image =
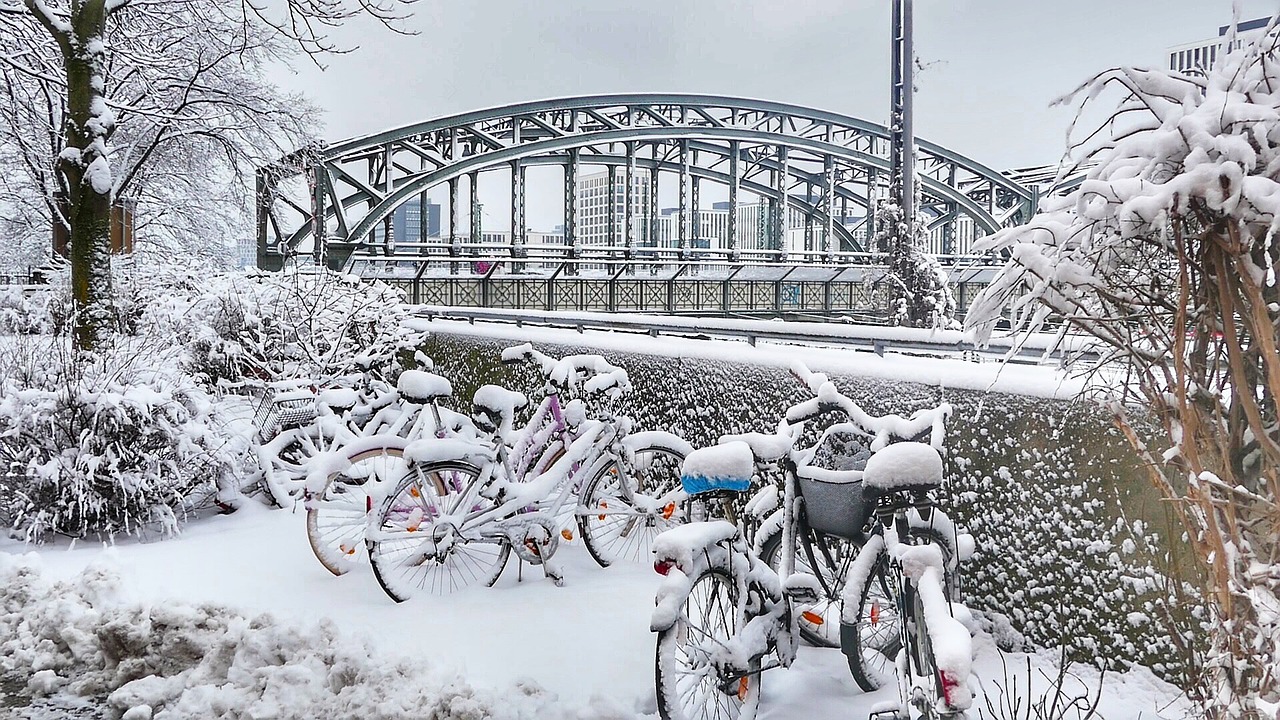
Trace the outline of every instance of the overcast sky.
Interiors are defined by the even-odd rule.
[[[556,96],[637,91],[678,91],[763,98],[831,110],[884,124],[888,109],[889,0],[418,0],[406,25],[421,34],[401,37],[366,20],[335,34],[338,41],[361,46],[350,54],[327,58],[325,71],[304,64],[276,76],[281,85],[307,92],[325,111],[327,142],[459,112]],[[1116,65],[1162,65],[1167,47],[1213,36],[1232,16],[1229,0],[915,0],[916,55],[928,68],[917,76],[916,134],[997,168],[1053,163],[1061,156],[1070,111],[1049,105],[1095,72]],[[1275,0],[1241,0],[1242,20],[1263,16],[1278,9]]]

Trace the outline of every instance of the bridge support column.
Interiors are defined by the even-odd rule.
[[[690,174],[688,141],[681,139],[680,144],[680,169],[678,199],[678,226],[677,231],[678,247],[677,256],[679,260],[685,260],[689,243],[688,233],[689,215],[689,186]]]
[[[608,197],[606,241],[610,248],[608,256],[611,260],[616,258],[616,249],[619,245],[617,227],[618,175],[616,165],[609,165],[607,171]]]
[[[835,262],[835,234],[834,230],[835,220],[835,205],[834,201],[836,188],[834,156],[826,155],[824,159],[824,188],[823,207],[825,215],[825,224],[823,230],[822,241],[826,262],[831,263]]]
[[[631,273],[635,270],[630,263],[634,258],[634,251],[636,238],[635,217],[635,200],[636,160],[635,153],[636,147],[634,142],[627,142],[626,147],[627,162],[625,176],[624,203],[624,241],[625,245],[624,258],[628,263],[626,272]]]
[[[469,253],[473,257],[480,252],[479,246],[482,241],[482,206],[479,195],[479,171],[472,171],[469,175],[470,202],[469,217],[469,234],[472,247]]]
[[[526,168],[518,159],[511,162],[511,238],[510,253],[513,258],[523,258],[528,254],[525,247],[527,240],[526,203]],[[523,264],[517,263],[512,266],[512,272],[519,272],[523,270]]]
[[[458,235],[458,178],[454,177],[448,181],[449,187],[448,191],[449,197],[449,218],[448,223],[450,266],[450,274],[457,275],[459,270],[457,259],[461,253],[461,247]]]
[[[701,225],[700,198],[700,178],[694,176],[691,181],[691,245],[694,257],[698,256],[697,251],[700,247],[703,234]],[[697,151],[693,152],[693,164],[697,165]]]
[[[789,179],[788,156],[788,150],[786,146],[778,146],[778,153],[779,170],[776,176],[777,183],[778,203],[776,219],[777,251],[777,261],[786,262],[787,246],[787,236],[789,227],[788,206],[788,185]]]
[[[570,262],[566,269],[566,274],[576,274],[580,247],[577,229],[577,173],[579,161],[579,148],[574,148],[569,150],[569,158],[565,166],[565,219],[564,228],[566,245],[568,245]]]
[[[729,189],[728,242],[729,260],[737,262],[739,253],[739,227],[738,223],[739,195],[741,180],[739,158],[741,150],[740,142],[735,140],[730,143],[730,178]]]
[[[659,174],[656,164],[650,175],[650,185],[647,211],[649,220],[648,225],[648,245],[656,249],[660,246],[660,237],[658,221],[659,211],[658,191],[659,187]]]

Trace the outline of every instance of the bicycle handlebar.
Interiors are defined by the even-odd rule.
[[[590,354],[569,355],[558,360],[534,349],[530,343],[507,348],[502,351],[501,357],[503,364],[518,364],[524,362],[536,363],[549,384],[555,387],[570,389],[581,387],[586,392],[620,393],[629,391],[631,387],[626,371],[606,361],[602,356]],[[584,377],[584,373],[590,373],[590,377]]]
[[[910,440],[929,434],[929,444],[941,450],[945,433],[945,422],[952,411],[951,404],[943,402],[935,408],[919,410],[907,418],[894,414],[875,416],[868,414],[853,400],[839,391],[826,375],[812,372],[800,362],[795,362],[790,369],[792,374],[814,393],[814,397],[788,408],[783,420],[790,425],[800,424],[829,412],[840,412],[856,427],[873,439],[870,450],[877,450],[895,439]]]

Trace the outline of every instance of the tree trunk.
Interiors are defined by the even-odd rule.
[[[70,3],[66,16],[56,16],[39,0],[27,0],[28,9],[56,40],[61,50],[67,81],[67,104],[65,122],[65,150],[58,156],[57,169],[65,184],[70,232],[71,285],[74,314],[74,342],[79,349],[91,350],[108,335],[111,318],[110,215],[112,188],[112,177],[107,156],[107,143],[114,128],[114,119],[105,102],[105,29],[107,17],[106,0],[85,0]]]

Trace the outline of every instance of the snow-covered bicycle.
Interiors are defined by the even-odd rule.
[[[970,631],[959,618],[969,615],[967,609],[955,604],[957,563],[973,553],[972,537],[956,531],[950,519],[934,505],[930,493],[940,487],[943,477],[942,459],[934,447],[911,442],[888,446],[870,457],[863,474],[864,485],[878,494],[874,515],[876,532],[866,541],[854,563],[846,584],[841,627],[841,645],[856,683],[864,690],[871,691],[896,678],[899,689],[899,703],[875,713],[882,718],[925,718],[934,720],[963,718],[973,699],[968,680],[972,658]]]
[[[401,462],[390,471],[399,475],[373,513],[365,537],[377,581],[392,598],[400,602],[419,592],[449,593],[477,582],[495,583],[513,552],[524,562],[540,567],[558,585],[563,579],[552,559],[561,540],[572,540],[576,528],[593,558],[604,567],[618,559],[647,557],[651,539],[663,530],[682,521],[683,492],[678,483],[678,466],[690,449],[685,441],[665,431],[631,432],[631,421],[615,413],[611,405],[631,388],[625,372],[596,355],[575,355],[556,360],[525,345],[503,351],[504,363],[533,362],[545,378],[542,401],[529,422],[519,430],[513,428],[514,414],[528,402],[522,394],[489,384],[478,389],[473,400],[474,436],[421,439],[391,453]]]
[[[759,701],[759,674],[766,669],[788,666],[794,661],[799,637],[807,626],[810,634],[827,638],[836,621],[844,573],[849,561],[874,530],[872,518],[878,491],[865,485],[861,467],[821,468],[813,461],[830,433],[853,433],[868,440],[868,450],[878,450],[892,441],[926,436],[940,445],[949,406],[919,412],[909,418],[869,416],[824,377],[798,365],[792,370],[816,396],[789,409],[774,435],[750,434],[722,438],[720,445],[692,452],[683,467],[682,480],[694,499],[745,491],[757,472],[777,464],[784,474],[782,506],[763,526],[753,549],[740,526],[724,520],[694,523],[667,531],[655,543],[655,569],[665,576],[650,627],[658,633],[655,678],[659,712],[667,720],[754,717]],[[813,447],[799,447],[805,423],[832,412],[844,418],[826,427]],[[769,546],[777,564],[771,568],[756,549]],[[765,491],[748,503],[748,511],[760,503]],[[815,569],[827,574],[796,572],[799,561],[801,570]]]
[[[469,420],[439,403],[452,396],[452,386],[446,378],[421,370],[404,370],[400,375],[394,390],[372,398],[361,398],[351,390],[322,392],[321,399],[335,408],[321,415],[325,434],[335,437],[330,452],[312,457],[304,495],[308,541],[318,561],[334,575],[342,575],[363,561],[367,520],[387,478],[401,478],[404,468],[403,452],[411,442],[423,438],[445,437],[462,433],[470,426]]]

